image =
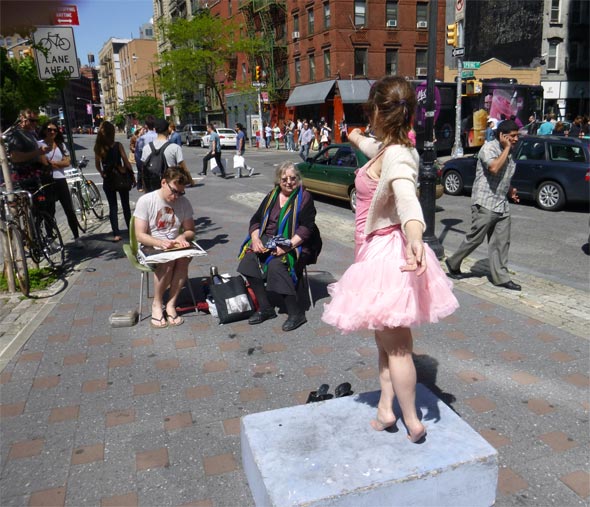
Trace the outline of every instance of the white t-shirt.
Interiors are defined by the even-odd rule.
[[[183,153],[181,148],[178,144],[171,143],[165,149],[164,153],[167,163],[169,167],[178,166],[183,160]],[[143,148],[142,152],[141,161],[145,162],[151,153],[151,149],[148,141]],[[153,142],[155,149],[158,149],[162,146],[169,141],[160,139],[155,139]]]
[[[61,149],[58,147],[46,153],[46,157],[49,163],[54,162],[58,162],[62,161],[64,157],[68,157],[70,155],[64,145],[64,152],[62,153]],[[66,177],[64,171],[65,168],[56,168],[52,166],[52,174],[54,179],[65,179]],[[48,146],[44,141],[38,141],[39,147]]]
[[[134,216],[148,222],[149,232],[152,237],[159,239],[166,239],[173,240],[178,237],[180,227],[184,221],[193,217],[193,209],[189,200],[183,196],[178,198],[172,203],[165,201],[160,195],[160,190],[156,190],[140,197],[136,204],[134,212]]]

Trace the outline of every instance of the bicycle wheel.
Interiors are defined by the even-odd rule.
[[[39,211],[36,217],[36,229],[38,241],[44,256],[52,267],[60,267],[64,261],[64,246],[60,231],[55,221],[51,215],[43,211]]]
[[[26,257],[21,233],[15,224],[8,224],[8,239],[15,277],[18,282],[20,290],[24,296],[28,296],[30,292],[30,286],[29,275]]]
[[[86,211],[83,205],[83,201],[81,195],[80,189],[75,187],[71,189],[71,197],[73,208],[75,213],[78,226],[82,232],[86,232],[87,228],[87,216]]]
[[[104,206],[100,192],[98,188],[94,182],[90,180],[87,180],[86,184],[91,208],[96,218],[101,219],[104,217]]]
[[[18,216],[19,228],[24,234],[24,240],[25,246],[34,264],[39,264],[42,257],[42,250],[35,240],[35,226],[32,218],[28,212],[26,217],[22,215]]]

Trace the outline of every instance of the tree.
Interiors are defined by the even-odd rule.
[[[16,120],[20,110],[26,108],[36,109],[41,106],[45,106],[49,102],[56,97],[59,91],[65,87],[67,81],[65,76],[58,76],[48,80],[39,80],[35,62],[31,56],[27,56],[19,60],[12,58],[8,58],[6,48],[0,48],[0,110],[3,123],[9,124]]]
[[[235,71],[229,63],[234,62],[236,53],[254,54],[261,49],[261,41],[240,36],[239,26],[232,22],[218,17],[212,17],[208,11],[203,11],[189,20],[181,18],[160,24],[160,28],[163,39],[169,41],[172,48],[161,55],[160,82],[167,97],[174,98],[181,111],[188,113],[198,113],[204,105],[198,103],[195,99],[199,87],[207,89],[217,97],[225,117],[226,111],[222,85]]]
[[[141,121],[148,115],[152,115],[156,117],[161,116],[163,110],[161,101],[148,94],[148,92],[143,92],[140,94],[129,98],[123,103],[122,110],[126,116],[135,118]]]

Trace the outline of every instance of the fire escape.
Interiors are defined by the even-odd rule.
[[[290,88],[287,61],[286,20],[286,0],[240,0],[239,7],[245,20],[247,30],[250,38],[261,38],[264,42],[264,49],[249,62],[251,70],[257,65],[261,66],[265,74],[264,79],[271,103],[286,101],[288,97]]]

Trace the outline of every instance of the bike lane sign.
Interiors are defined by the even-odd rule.
[[[75,44],[73,27],[53,26],[36,27],[38,28],[33,34],[34,43],[48,50],[46,54],[39,50],[35,50],[36,60],[39,78],[43,80],[51,79],[56,75],[62,72],[68,72],[70,79],[76,79],[80,78],[77,54]]]

